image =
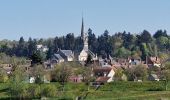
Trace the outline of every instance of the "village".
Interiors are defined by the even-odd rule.
[[[81,28],[81,32],[80,37],[77,37],[74,41],[74,34],[69,33],[64,37],[57,37],[54,39],[43,40],[43,39],[38,40],[29,38],[28,42],[25,42],[22,36],[18,42],[5,41],[1,41],[0,56],[0,90],[3,92],[0,92],[0,98],[5,99],[33,99],[52,98],[64,100],[71,100],[98,99],[98,95],[101,98],[120,98],[121,93],[128,94],[124,97],[134,98],[137,99],[130,93],[132,92],[127,93],[128,90],[133,91],[138,95],[138,91],[148,91],[155,96],[154,91],[160,92],[160,94],[165,91],[165,95],[169,93],[170,69],[170,64],[169,47],[168,43],[161,38],[169,38],[165,31],[158,30],[155,34],[153,38],[159,39],[155,42],[159,44],[151,44],[154,40],[149,33],[145,30],[139,35],[135,36],[132,34],[124,32],[122,33],[117,33],[112,36],[108,35],[108,31],[106,30],[103,35],[102,35],[96,39],[94,34],[90,28],[87,33],[85,30],[83,17],[82,19]],[[142,98],[146,96],[147,94],[140,97]],[[145,39],[147,35],[149,37]],[[110,95],[108,97],[108,91]],[[117,93],[114,95],[115,91]]]

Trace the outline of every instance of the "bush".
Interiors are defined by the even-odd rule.
[[[54,97],[56,94],[56,90],[57,90],[55,86],[56,85],[50,84],[46,85],[48,84],[43,84],[41,87],[43,86],[42,93],[43,96],[48,97]]]
[[[30,97],[35,98],[39,98],[41,93],[41,90],[39,85],[35,84],[30,84],[28,89],[28,93]]]

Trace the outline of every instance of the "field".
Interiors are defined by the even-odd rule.
[[[71,100],[75,100],[76,97],[79,96],[85,99],[86,100],[127,100],[169,100],[170,98],[170,85],[169,83],[168,88],[169,90],[165,91],[165,85],[164,81],[156,82],[156,81],[154,82],[116,82],[105,84],[105,85],[100,87],[97,89],[93,87],[90,87],[82,83],[77,84],[73,83],[67,83],[64,87],[64,91],[65,92],[61,91],[61,85],[58,83],[49,83],[55,85],[57,89],[56,91],[56,95],[52,98],[49,100],[54,99]],[[0,99],[2,99],[6,100],[10,99],[10,95],[8,86],[4,83],[0,83]],[[48,85],[50,84],[42,84],[41,87],[45,87],[43,86]]]

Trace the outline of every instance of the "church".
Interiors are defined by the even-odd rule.
[[[91,51],[88,49],[88,34],[84,32],[84,22],[82,17],[82,21],[81,32],[81,38],[83,41],[83,48],[78,56],[78,61],[82,62],[87,60],[88,55],[90,55],[92,58],[92,60],[97,60],[97,55],[96,55]]]
[[[97,56],[98,55],[96,55],[91,51],[88,49],[88,34],[84,32],[84,22],[82,17],[81,35],[81,38],[83,42],[82,46],[83,44],[83,46],[82,50],[76,53],[76,57],[75,54],[72,50],[63,50],[59,49],[52,57],[51,62],[54,63],[69,62],[71,62],[75,60],[78,60],[80,63],[86,61],[89,55],[91,56],[92,60],[96,60],[98,59]]]

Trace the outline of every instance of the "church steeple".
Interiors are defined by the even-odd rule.
[[[81,32],[81,36],[83,40],[84,37],[84,21],[82,16],[82,21]]]

